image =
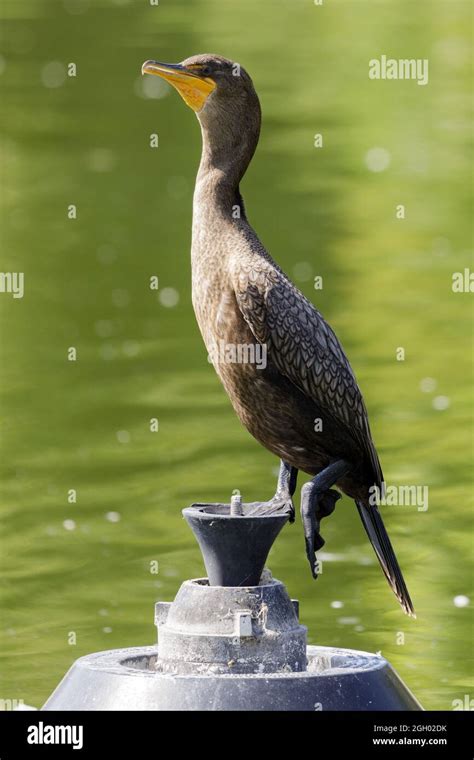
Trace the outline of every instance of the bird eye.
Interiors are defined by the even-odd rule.
[[[209,76],[211,72],[211,70],[209,66],[206,65],[201,68],[200,73],[204,76]]]

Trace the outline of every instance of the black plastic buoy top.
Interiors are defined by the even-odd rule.
[[[246,509],[253,505],[243,505],[234,498],[232,504],[195,504],[183,510],[183,515],[193,532],[200,546],[209,580],[210,586],[257,586],[259,582],[270,550],[277,536],[289,518],[289,514],[256,514],[252,509],[252,516],[246,515]]]

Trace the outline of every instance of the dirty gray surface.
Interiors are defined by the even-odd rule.
[[[156,667],[159,672],[204,674],[209,673],[254,673],[297,672],[306,669],[306,628],[300,625],[296,613],[297,607],[289,597],[283,583],[272,578],[268,571],[258,586],[248,587],[209,586],[207,579],[188,580],[183,583],[173,603],[156,603],[155,619],[159,633],[160,657]]]
[[[44,710],[280,710],[288,711],[353,710],[418,710],[423,709],[385,659],[373,654],[351,650],[311,646],[307,648],[308,666],[306,671],[269,673],[204,675],[187,674],[174,676],[157,672],[158,647],[143,647],[100,652],[78,659],[43,707]]]

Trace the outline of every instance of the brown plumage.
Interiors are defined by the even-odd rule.
[[[288,509],[296,483],[298,469],[316,477],[302,488],[302,512],[308,558],[316,578],[315,550],[325,543],[318,532],[321,518],[331,513],[339,494],[329,489],[333,484],[355,500],[364,525],[385,574],[404,611],[413,615],[413,607],[377,506],[368,501],[371,485],[383,489],[383,474],[370,432],[366,408],[353,372],[338,339],[319,312],[292,283],[263,247],[247,218],[238,186],[257,147],[261,121],[260,104],[249,75],[236,64],[217,55],[198,55],[175,66],[148,60],[142,68],[145,73],[158,74],[171,83],[198,115],[203,137],[202,157],[196,182],[193,210],[192,265],[192,294],[196,317],[207,348],[239,419],[256,439],[283,460],[279,488],[270,505]],[[266,368],[259,368],[255,362],[223,362],[219,346],[246,346],[257,343],[266,349]],[[315,431],[315,420],[321,420],[320,429]]]

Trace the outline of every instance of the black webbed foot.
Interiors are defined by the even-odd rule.
[[[312,488],[312,483],[306,483],[302,490],[301,513],[304,531],[306,548],[306,553],[314,580],[318,577],[317,560],[315,553],[323,547],[325,542],[320,532],[320,524],[322,519],[333,513],[337,501],[341,498],[341,494],[337,491],[333,490],[328,490],[321,494],[316,491]]]
[[[274,496],[270,501],[264,502],[258,502],[247,505],[246,515],[259,514],[289,514],[289,523],[295,522],[295,510],[292,498],[296,488],[298,470],[281,460],[276,492]]]
[[[314,580],[318,577],[318,567],[316,553],[325,543],[320,533],[320,523],[323,518],[329,516],[334,511],[336,502],[341,498],[341,493],[330,488],[350,467],[344,460],[338,460],[327,467],[311,481],[303,485],[301,492],[301,514],[305,539],[306,553]]]
[[[315,552],[324,547],[325,541],[320,532],[320,521],[325,517],[327,517],[333,513],[335,509],[336,502],[341,498],[341,494],[338,491],[330,489],[319,497],[316,507],[316,518],[315,523],[316,523],[314,544]]]

